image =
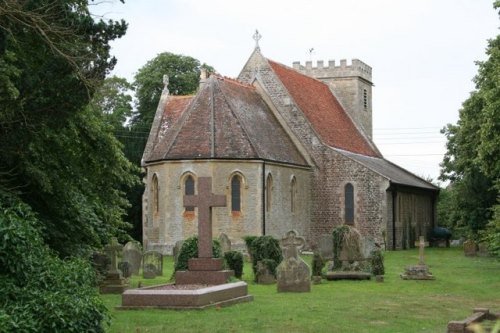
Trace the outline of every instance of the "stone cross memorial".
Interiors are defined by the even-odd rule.
[[[280,245],[283,251],[284,258],[277,268],[277,286],[278,292],[310,292],[311,274],[309,266],[301,259],[298,252],[305,244],[305,239],[299,236],[295,230],[290,230],[281,241]]]
[[[229,270],[223,270],[223,259],[219,258],[213,258],[212,243],[212,207],[226,207],[226,196],[213,194],[211,187],[212,181],[211,177],[200,177],[198,180],[198,195],[185,195],[183,203],[185,207],[198,207],[198,258],[189,259],[188,264],[188,271],[180,271],[176,272],[176,284],[203,284],[216,285],[226,283],[229,277],[235,274]]]
[[[184,195],[184,207],[198,207],[198,258],[213,258],[212,247],[212,207],[226,207],[226,195],[216,195],[211,192],[211,177],[200,177],[198,181],[198,195]]]
[[[434,280],[434,277],[428,268],[424,261],[424,250],[425,246],[428,246],[428,242],[425,242],[424,236],[420,236],[418,242],[414,243],[419,246],[419,261],[418,265],[407,266],[404,273],[400,274],[400,278],[407,280]]]
[[[109,259],[109,265],[107,269],[106,275],[104,279],[101,283],[99,287],[100,293],[104,294],[113,293],[121,293],[128,288],[128,284],[127,280],[123,278],[122,273],[117,267],[117,253],[121,251],[123,247],[121,244],[119,244],[116,238],[112,238],[111,243],[105,246],[104,250]]]

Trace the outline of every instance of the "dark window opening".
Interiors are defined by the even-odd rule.
[[[233,176],[231,180],[231,209],[233,212],[237,212],[241,211],[241,181],[239,176]]]
[[[194,195],[195,193],[195,183],[193,177],[190,175],[186,177],[185,184],[185,195]],[[186,208],[185,206],[185,211],[190,212],[194,211],[194,207],[192,206],[187,206]]]
[[[354,192],[353,185],[349,183],[345,185],[345,223],[351,225],[355,224],[354,223]]]

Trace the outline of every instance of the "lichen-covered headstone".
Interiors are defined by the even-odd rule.
[[[318,244],[319,251],[323,259],[328,260],[333,259],[333,239],[331,234],[325,234],[320,236]]]
[[[305,246],[305,239],[299,236],[295,230],[288,231],[280,242],[284,258],[277,268],[277,288],[278,292],[310,292],[311,286],[311,271],[309,267],[299,256],[299,250]]]
[[[476,256],[477,254],[477,245],[474,241],[470,240],[468,240],[463,243],[464,253],[465,256]]]
[[[219,236],[219,242],[221,246],[222,255],[223,254],[225,254],[227,252],[231,251],[231,242],[229,238],[225,233],[221,233]]]
[[[122,254],[122,262],[128,262],[130,274],[138,275],[140,270],[142,259],[142,252],[139,245],[135,242],[130,241],[124,246]]]
[[[105,278],[101,283],[99,288],[100,292],[104,294],[111,293],[121,293],[128,288],[128,284],[127,280],[123,278],[122,273],[118,268],[117,257],[121,251],[124,245],[119,244],[116,238],[113,238],[110,243],[111,244],[106,245],[104,249],[109,261]]]
[[[182,247],[184,243],[184,240],[180,240],[176,242],[173,248],[173,254],[174,262],[174,266],[176,266],[178,261],[179,256],[181,252]]]
[[[163,257],[161,253],[157,251],[146,251],[143,256],[143,278],[148,279],[154,278],[157,276],[163,275]]]

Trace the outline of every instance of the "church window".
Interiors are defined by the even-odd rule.
[[[193,177],[190,175],[189,174],[186,178],[185,183],[185,195],[194,195],[195,193],[195,183]],[[193,212],[195,207],[189,206],[185,208],[186,213],[187,212]]]
[[[266,182],[266,211],[269,212],[270,212],[272,203],[272,198],[273,180],[271,174],[268,174]]]
[[[233,212],[237,212],[241,211],[241,180],[239,176],[238,175],[234,175],[231,179],[231,209]]]
[[[152,207],[153,214],[154,213],[158,213],[159,209],[159,195],[158,182],[158,178],[156,174],[154,174],[152,178],[151,187]]]
[[[296,199],[297,193],[297,184],[295,176],[293,176],[291,181],[290,188],[291,194],[290,192],[291,210],[292,213],[296,211],[297,197]]]
[[[352,184],[348,182],[345,186],[345,223],[351,225],[355,224],[354,223],[354,189]]]
[[[364,110],[367,111],[368,109],[368,93],[367,89],[363,89],[363,102]]]

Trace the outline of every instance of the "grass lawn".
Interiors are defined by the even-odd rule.
[[[102,296],[112,315],[112,323],[108,331],[141,333],[148,332],[317,332],[400,332],[404,333],[419,332],[446,332],[447,321],[463,319],[470,315],[473,307],[485,307],[500,312],[500,263],[492,258],[476,258],[464,257],[462,249],[426,249],[426,262],[436,279],[432,281],[407,281],[400,279],[399,274],[403,272],[406,265],[418,264],[418,250],[385,252],[385,280],[382,284],[374,281],[324,281],[320,285],[312,285],[312,293],[277,293],[275,285],[257,285],[252,282],[253,276],[250,263],[245,262],[244,279],[249,285],[249,294],[254,295],[254,301],[228,307],[186,311],[160,310],[115,310],[114,307],[121,304],[121,295],[106,295]],[[141,280],[143,286],[167,282],[172,272],[173,264],[171,257],[167,257],[164,267],[164,277],[152,280]],[[133,277],[130,285],[136,288],[140,277]]]

